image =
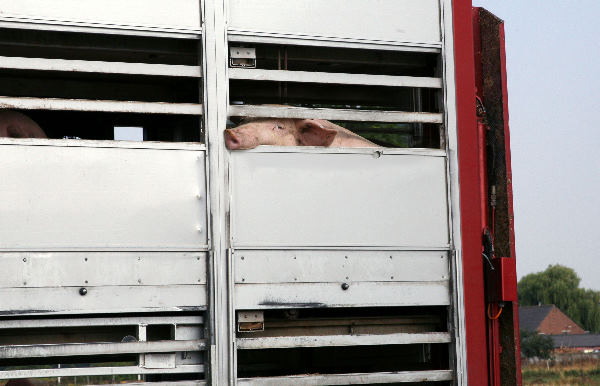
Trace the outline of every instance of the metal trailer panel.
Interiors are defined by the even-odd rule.
[[[338,385],[361,384],[401,383],[422,382],[452,381],[454,378],[452,370],[432,370],[428,371],[414,371],[367,373],[336,374],[322,375],[305,375],[289,376],[271,377],[243,378],[237,380],[237,385],[250,386],[258,385],[263,386],[295,386],[299,384],[306,385]]]
[[[13,252],[11,253],[0,253],[0,288],[15,287],[21,288],[42,287],[75,286],[136,285],[140,284],[149,285],[206,284],[206,252],[187,253],[169,252],[25,252]]]
[[[405,333],[383,334],[332,335],[312,336],[295,336],[273,337],[251,338],[237,338],[236,345],[238,349],[260,349],[283,348],[308,347],[335,347],[348,346],[371,345],[439,344],[450,343],[452,339],[449,333],[439,332],[430,332],[426,333]]]
[[[2,309],[0,315],[31,315],[61,313],[65,314],[88,313],[142,312],[157,311],[176,311],[197,310],[206,309],[206,285],[184,285],[150,286],[143,285],[131,286],[91,286],[23,288],[0,288],[0,299],[2,299]],[[85,288],[87,292],[82,296],[80,292],[81,288]]]
[[[234,248],[276,246],[347,246],[409,246],[416,250],[425,247],[449,248],[446,172],[445,158],[419,155],[393,155],[374,151],[362,154],[326,153],[269,153],[265,153],[240,151],[232,152],[230,178],[232,186],[231,219],[232,244]]]
[[[203,115],[203,104],[187,103],[146,102],[136,101],[95,100],[79,99],[45,98],[21,97],[12,97],[0,96],[0,108],[9,109],[22,109],[78,111],[112,112],[135,113],[162,114]]]
[[[244,283],[329,283],[334,282],[339,283],[347,281],[359,282],[389,282],[398,281],[413,282],[440,281],[448,279],[449,271],[448,253],[441,251],[418,251],[413,252],[403,251],[336,251],[292,250],[283,251],[279,250],[236,250],[233,254],[235,282],[239,284]]]
[[[16,319],[2,320],[0,323],[0,329],[27,328],[86,327],[106,326],[143,325],[173,324],[174,325],[197,325],[205,323],[203,316],[138,316],[134,317],[122,316],[114,316],[112,317],[74,318],[67,318],[21,319]]]
[[[0,200],[12,205],[1,208],[0,233],[0,248],[4,250],[58,249],[63,250],[83,249],[88,251],[96,248],[115,249],[150,250],[173,249],[178,250],[207,248],[207,225],[204,156],[204,151],[142,149],[7,145],[2,147],[0,157],[3,167],[1,171]]]
[[[136,75],[160,76],[187,77],[201,78],[201,70],[200,66],[158,64],[103,61],[79,60],[52,59],[42,58],[14,57],[0,56],[0,68],[5,69],[27,70],[38,71],[53,71],[72,72],[95,73]]]
[[[203,373],[205,369],[204,365],[183,365],[168,369],[148,369],[137,366],[90,367],[80,368],[35,369],[23,370],[0,371],[0,379],[35,378],[58,377],[71,377],[84,376],[107,375],[145,374],[167,374],[190,373]],[[186,385],[206,384],[194,381],[190,381]]]
[[[285,35],[326,37],[331,38],[352,38],[372,41],[430,43],[440,43],[440,5],[438,0],[379,0],[366,3],[360,0],[290,0],[283,2],[275,0],[230,0],[229,5],[228,31],[252,35],[256,33],[273,33]]]
[[[276,81],[331,84],[342,84],[365,85],[395,87],[412,87],[431,88],[438,89],[442,88],[442,82],[441,78],[429,77],[397,76],[383,75],[359,74],[324,72],[274,70],[255,69],[245,68],[230,68],[229,73],[229,79],[239,79],[261,81]],[[4,66],[4,58],[0,58],[0,65]]]
[[[170,340],[145,342],[147,341],[118,343],[78,343],[56,344],[22,345],[6,345],[0,346],[0,359],[15,358],[30,358],[64,356],[88,356],[114,354],[149,353],[179,352],[190,351],[197,351],[205,349],[206,343],[203,339],[196,340],[182,340],[176,341]]]
[[[348,281],[348,288],[344,290],[341,283],[300,283],[278,284],[235,284],[234,295],[235,308],[241,310],[288,308],[362,307],[411,306],[449,305],[450,301],[449,281],[427,282],[356,282]]]
[[[309,108],[286,106],[242,105],[230,105],[228,111],[229,116],[260,117],[285,118],[291,118],[308,119],[308,118],[333,120],[352,121],[384,122],[421,123],[443,123],[443,114],[439,113],[415,112],[370,110],[342,109],[314,108]]]
[[[54,26],[58,29],[65,26],[80,26],[117,29],[161,31],[198,34],[201,29],[201,23],[200,0],[174,0],[167,2],[160,0],[88,0],[84,1],[76,0],[45,1],[33,0],[0,0],[0,21],[16,22]]]

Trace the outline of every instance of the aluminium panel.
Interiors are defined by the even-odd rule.
[[[449,333],[443,332],[427,332],[423,333],[403,333],[381,334],[362,334],[326,335],[288,336],[261,337],[259,338],[237,338],[236,343],[237,349],[259,349],[311,347],[333,347],[369,345],[388,345],[393,344],[397,345],[420,344],[442,344],[451,342],[451,337]]]
[[[135,285],[141,284],[146,285],[206,284],[206,252],[50,252],[9,252],[0,254],[0,288],[15,287],[23,288],[67,286]]]
[[[315,308],[338,307],[368,307],[450,305],[449,281],[427,282],[349,282],[346,291],[342,287],[342,283],[302,283],[280,284],[236,284],[234,288],[234,298],[235,308],[239,310],[248,309],[248,310],[282,308]]]
[[[268,147],[263,147],[263,152],[231,151],[231,212],[232,244],[235,249],[247,247],[294,246],[316,247],[321,246],[369,246],[403,246],[418,250],[424,247],[448,248],[449,240],[445,157],[404,154],[390,154],[375,151],[351,154],[339,153],[268,153]]]
[[[89,147],[4,145],[0,154],[0,201],[10,203],[0,210],[0,248],[6,250],[22,250],[57,249],[64,250],[125,249],[146,250],[177,249],[202,249],[207,245],[204,151]]]
[[[356,373],[342,374],[297,375],[287,376],[243,378],[237,380],[237,385],[244,386],[276,386],[317,385],[338,385],[361,384],[379,384],[388,383],[393,384],[419,382],[424,382],[451,381],[454,379],[453,370],[429,370],[427,371],[411,371],[389,372]]]
[[[173,0],[168,2],[161,0],[88,0],[84,1],[76,0],[45,1],[33,0],[0,0],[0,21],[19,22],[32,24],[62,26],[82,26],[117,29],[116,28],[135,30],[150,30],[198,34],[201,29],[201,21],[200,0]]]
[[[206,308],[206,285],[180,285],[154,286],[138,285],[136,286],[100,286],[96,287],[88,286],[83,287],[88,291],[85,295],[81,295],[79,286],[71,287],[9,288],[0,288],[0,296],[2,307],[0,315],[31,315],[59,313],[68,313],[72,314],[85,313],[145,312],[154,311],[167,311],[200,310]]]
[[[355,282],[362,281],[383,282],[404,281],[411,282],[440,281],[448,279],[449,271],[448,253],[441,251],[377,251],[283,250],[236,250],[233,254],[235,283],[329,283],[333,282],[338,283],[350,280]]]
[[[314,36],[319,37],[355,39],[379,41],[426,43],[440,43],[440,9],[439,0],[377,0],[366,2],[359,0],[289,0],[284,2],[275,0],[230,0],[229,5],[229,31],[239,33],[255,34],[266,33],[300,37]]]

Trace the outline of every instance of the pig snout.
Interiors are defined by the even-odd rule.
[[[254,148],[259,145],[258,138],[244,131],[240,131],[235,129],[227,129],[224,131],[225,143],[226,147],[231,150],[241,150],[250,149]]]
[[[240,148],[241,144],[241,142],[237,135],[231,130],[230,129],[226,129],[224,133],[226,147],[231,150],[235,150]]]

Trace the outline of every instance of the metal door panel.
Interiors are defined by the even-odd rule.
[[[289,36],[310,37],[351,38],[363,40],[426,43],[440,43],[440,8],[438,0],[372,0],[367,2],[360,0],[289,0],[285,1],[271,0],[230,0],[229,5],[229,30],[262,33],[275,33]]]
[[[201,27],[200,0],[174,0],[170,1],[156,0],[83,0],[42,1],[36,0],[0,0],[0,9],[2,9],[0,20],[44,24],[114,28],[141,29],[141,30],[154,29],[167,31],[172,30],[178,32],[199,32]]]
[[[343,290],[340,283],[308,283],[286,284],[236,284],[234,291],[234,303],[236,309],[306,308],[335,307],[363,307],[448,305],[450,297],[448,280],[437,282],[396,282],[392,283],[376,282],[349,282],[348,290]]]
[[[329,283],[333,282],[338,283],[347,281],[358,282],[392,282],[396,281],[413,282],[438,281],[448,280],[449,275],[449,269],[447,252],[439,251],[421,251],[417,252],[407,251],[329,251],[325,250],[317,251],[302,250],[292,251],[270,250],[247,250],[233,252],[235,282],[239,284],[246,283]]]
[[[448,248],[448,214],[445,157],[398,154],[383,154],[377,158],[373,153],[304,153],[232,152],[230,178],[232,186],[231,220],[233,247],[333,246],[348,247],[404,246],[417,250],[423,248]]]
[[[207,247],[204,151],[84,147],[4,145],[0,153],[0,201],[5,203],[0,210],[0,248],[17,250],[126,249],[148,250],[159,249],[199,249]]]
[[[175,311],[199,309],[206,309],[206,289],[204,285],[186,285],[152,286],[140,285],[136,286],[115,286],[85,287],[87,292],[84,296],[80,295],[80,287],[12,288],[0,288],[0,296],[2,307],[0,314],[11,314],[71,313],[94,312],[103,313],[157,311]]]
[[[72,286],[149,285],[206,284],[206,252],[188,253],[165,252],[161,253],[143,252],[137,253],[129,252],[125,253],[105,252],[54,252],[48,253],[37,252],[0,253],[0,288],[15,287],[25,288],[38,287]]]

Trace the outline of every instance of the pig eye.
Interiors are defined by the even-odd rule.
[[[279,124],[276,124],[276,128],[279,129],[284,129],[283,125]]]

